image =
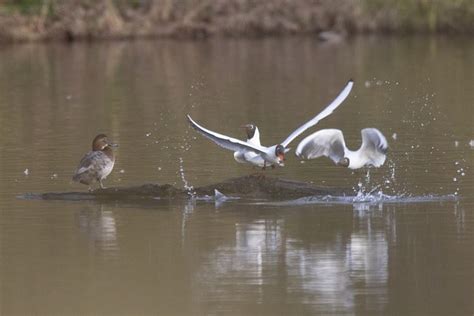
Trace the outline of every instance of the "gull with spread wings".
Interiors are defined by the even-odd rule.
[[[267,166],[273,166],[277,165],[283,167],[285,158],[285,153],[290,150],[287,146],[296,138],[309,128],[315,125],[321,120],[333,113],[336,108],[341,105],[343,101],[347,98],[353,86],[353,80],[349,80],[345,87],[331,103],[317,115],[294,131],[281,143],[268,147],[263,146],[255,142],[245,142],[207,129],[196,123],[188,114],[187,117],[192,127],[205,137],[211,140],[223,148],[237,152],[251,152],[257,154],[257,159],[263,159],[264,163],[263,169]]]
[[[384,135],[377,128],[366,128],[361,130],[362,144],[358,150],[354,151],[347,149],[342,131],[337,129],[324,129],[316,132],[303,139],[297,147],[295,154],[299,157],[306,160],[313,159],[323,156],[327,157],[334,161],[337,165],[347,167],[351,169],[357,169],[369,166],[379,167],[383,165],[386,159],[386,155],[388,148],[388,144]]]

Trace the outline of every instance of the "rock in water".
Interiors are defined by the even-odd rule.
[[[352,193],[351,189],[332,188],[315,186],[309,183],[266,176],[262,174],[254,174],[250,175],[231,179],[214,184],[195,188],[196,196],[211,196],[229,198],[236,197],[258,199],[283,200],[293,199],[308,196],[342,195]],[[24,195],[20,198],[51,200],[79,200],[114,201],[133,202],[161,200],[166,199],[188,199],[189,197],[186,190],[175,187],[169,184],[145,184],[140,186],[99,189],[89,192],[64,192],[42,193],[30,193]]]

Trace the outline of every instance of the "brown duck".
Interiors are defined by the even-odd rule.
[[[89,186],[89,190],[91,190],[91,185],[96,182],[99,182],[101,188],[104,188],[102,181],[110,174],[113,169],[115,160],[114,153],[112,148],[119,145],[109,142],[105,134],[99,134],[94,139],[92,143],[92,151],[88,152],[81,160],[73,177],[72,180]]]

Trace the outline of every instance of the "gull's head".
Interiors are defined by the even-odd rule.
[[[275,155],[277,158],[279,167],[280,166],[284,166],[285,154],[285,147],[282,145],[280,144],[276,146],[275,151]]]
[[[254,137],[256,129],[256,126],[253,124],[248,124],[240,126],[245,129],[247,135],[247,139],[252,139]]]
[[[349,158],[345,157],[344,158],[340,160],[337,164],[337,165],[345,167],[348,167],[350,163],[350,162]]]

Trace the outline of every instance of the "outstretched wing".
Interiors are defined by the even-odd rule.
[[[330,115],[348,96],[354,84],[353,80],[349,80],[345,87],[340,93],[326,108],[313,118],[298,128],[285,139],[281,144],[286,147],[297,137],[301,134],[307,129],[315,125],[322,119]]]
[[[226,149],[234,151],[247,150],[252,151],[256,153],[266,154],[263,147],[259,146],[249,143],[227,136],[211,131],[203,127],[198,124],[187,114],[187,118],[193,128],[205,137],[211,140],[220,146]]]
[[[305,159],[314,159],[323,156],[328,157],[336,163],[340,162],[344,158],[345,150],[345,143],[342,131],[335,129],[323,129],[312,134],[302,140],[297,147],[295,154],[299,157]]]
[[[370,165],[377,167],[379,167],[383,165],[385,161],[388,148],[388,144],[386,139],[382,133],[378,129],[374,128],[366,128],[361,130],[362,142],[360,152],[362,152]]]
[[[256,146],[261,146],[260,139],[260,135],[258,127],[255,126],[255,130],[254,134],[252,138],[247,140],[247,144],[248,143],[252,144]]]

